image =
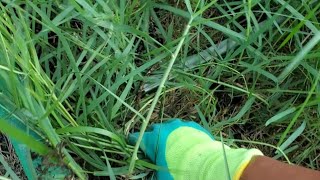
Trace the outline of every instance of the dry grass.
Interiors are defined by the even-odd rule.
[[[24,173],[23,169],[18,158],[10,141],[7,137],[0,133],[0,152],[3,156],[5,160],[14,171],[19,178],[23,180],[27,180],[27,178]],[[0,166],[0,176],[5,176],[6,174],[6,170],[2,167],[4,166]]]

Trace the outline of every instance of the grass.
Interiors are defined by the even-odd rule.
[[[220,133],[227,144],[233,147],[259,148],[268,156],[314,169],[320,169],[320,136],[319,61],[319,2],[310,0],[303,2],[292,0],[287,2],[283,0],[215,2],[202,0],[168,1],[144,1],[140,0],[122,1],[98,1],[75,0],[66,2],[54,1],[12,1],[2,0],[0,4],[1,13],[0,20],[0,105],[13,107],[12,114],[18,114],[22,122],[46,139],[46,143],[39,143],[43,151],[61,151],[64,162],[80,178],[99,176],[108,176],[112,179],[139,178],[145,179],[151,177],[156,166],[149,162],[137,148],[139,143],[134,146],[127,144],[126,138],[129,133],[139,131],[143,134],[150,124],[163,122],[168,119],[177,117],[198,122],[220,139]],[[1,126],[0,130],[7,133],[14,132],[13,126],[10,131]]]

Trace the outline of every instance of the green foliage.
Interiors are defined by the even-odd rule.
[[[316,169],[320,167],[319,160],[320,134],[319,127],[320,107],[319,84],[319,5],[318,1],[308,1],[301,3],[295,0],[239,1],[160,1],[138,0],[124,1],[82,0],[60,1],[15,1],[1,0],[0,7],[0,98],[5,98],[28,115],[23,121],[48,141],[48,146],[53,149],[61,148],[67,165],[82,179],[89,175],[100,176],[109,176],[114,179],[118,176],[129,176],[133,178],[146,178],[152,175],[150,169],[157,169],[135,147],[127,144],[126,137],[130,132],[146,130],[148,124],[157,123],[170,118],[178,117],[199,122],[219,138],[221,131],[225,142],[235,146],[257,147],[267,155],[277,158],[285,157],[292,162]],[[46,148],[37,149],[43,153]],[[0,130],[4,131],[4,126],[0,126]]]

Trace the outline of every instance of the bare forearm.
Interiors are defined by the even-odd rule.
[[[256,156],[244,171],[240,179],[241,180],[320,180],[320,171],[317,171],[301,167],[294,165],[290,165],[273,159],[268,157],[262,156]]]

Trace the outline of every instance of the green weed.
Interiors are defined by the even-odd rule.
[[[136,178],[146,178],[152,176],[152,170],[158,168],[147,160],[138,149],[139,142],[134,146],[128,145],[126,139],[129,132],[140,131],[142,135],[150,124],[163,122],[171,118],[182,118],[198,122],[215,135],[233,147],[255,147],[261,149],[266,155],[314,169],[319,169],[320,124],[319,67],[319,2],[310,0],[302,2],[296,0],[238,1],[156,1],[142,0],[120,1],[91,1],[83,0],[61,1],[14,1],[2,0],[0,4],[0,105],[7,107],[9,103],[13,114],[18,113],[22,122],[46,139],[48,143],[39,143],[37,152],[44,153],[62,146],[64,161],[77,176],[83,179],[89,176],[108,176],[112,179],[125,177]],[[1,124],[0,130],[7,134],[13,133],[28,145],[35,140],[26,138],[23,133],[5,124]],[[7,167],[8,175],[14,173],[1,158],[1,164]]]

